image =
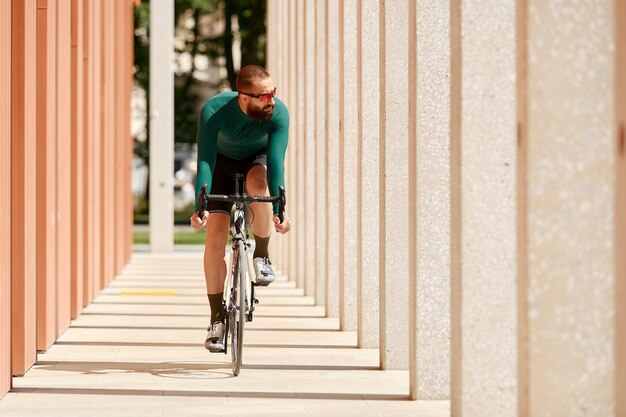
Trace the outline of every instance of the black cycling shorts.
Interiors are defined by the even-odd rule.
[[[236,193],[236,174],[241,173],[246,177],[250,169],[257,165],[262,165],[267,167],[267,151],[265,150],[257,155],[241,160],[232,159],[218,153],[216,159],[216,165],[213,173],[211,194],[217,194],[230,195]],[[207,201],[207,209],[210,213],[217,212],[222,212],[230,215],[231,209],[233,204],[228,202],[223,202]]]

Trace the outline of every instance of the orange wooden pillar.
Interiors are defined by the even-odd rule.
[[[57,179],[58,183],[57,196],[58,217],[57,234],[57,338],[69,327],[71,312],[71,227],[72,223],[71,200],[71,89],[72,82],[71,77],[71,0],[57,0],[57,120]]]
[[[56,316],[57,312],[57,211],[56,148],[57,144],[56,117],[57,102],[56,97],[56,67],[57,63],[56,44],[56,17],[57,6],[55,0],[38,0],[37,27],[37,102],[36,110],[37,116],[36,128],[37,132],[37,182],[39,189],[38,198],[37,235],[37,349],[46,351],[57,338]]]
[[[132,69],[134,65],[134,44],[133,40],[134,32],[134,7],[140,3],[136,0],[133,5],[129,3],[126,7],[125,31],[126,35],[126,62],[125,71],[126,89],[129,100],[127,104],[128,108],[126,115],[125,122],[128,141],[125,146],[125,154],[127,155],[126,188],[127,203],[125,208],[126,222],[126,246],[125,263],[129,262],[132,253],[133,233],[133,226],[134,220],[133,211],[131,170],[133,155],[133,141],[130,133],[131,119],[131,108],[130,97],[132,96],[133,80],[134,77]]]
[[[10,360],[11,340],[10,318],[11,310],[10,288],[11,264],[11,145],[11,133],[11,0],[0,0],[0,91],[4,92],[0,96],[0,398],[11,388],[11,364]]]
[[[114,72],[116,55],[113,41],[115,34],[115,21],[114,8],[115,2],[105,2],[103,15],[104,23],[103,30],[104,52],[104,93],[102,98],[104,106],[103,120],[104,124],[102,150],[102,162],[103,194],[105,199],[103,203],[105,210],[102,217],[103,244],[103,269],[104,285],[108,284],[113,277],[114,249],[113,241],[115,233],[115,212],[114,208],[117,197],[113,190],[117,179],[114,171],[115,151],[115,136],[116,120],[114,104],[115,76]]]
[[[122,93],[115,96],[115,105],[117,121],[116,140],[116,149],[115,154],[117,159],[115,168],[117,179],[116,190],[119,190],[116,210],[115,265],[115,274],[119,273],[126,262],[126,238],[128,231],[126,225],[126,211],[130,190],[128,186],[128,174],[130,170],[130,164],[126,150],[131,135],[126,123],[127,116],[130,112],[130,97],[126,74],[130,73],[127,56],[128,46],[132,38],[128,37],[127,16],[132,4],[125,0],[116,0],[115,35],[116,65],[115,71],[116,81],[116,90]]]
[[[71,317],[76,318],[81,312],[85,302],[83,286],[85,249],[84,228],[84,183],[85,179],[84,170],[84,142],[89,139],[84,135],[84,101],[83,28],[83,0],[72,0],[71,20],[71,78],[72,82],[71,95],[71,144],[72,148],[71,157],[71,179],[72,183],[71,206],[72,215],[71,220],[72,233],[71,246],[72,259],[71,266],[71,285],[72,290]]]
[[[83,101],[83,176],[83,203],[84,207],[83,220],[83,247],[84,253],[83,276],[83,307],[93,298],[94,291],[93,254],[93,206],[92,202],[93,196],[93,164],[92,160],[93,150],[93,142],[92,138],[93,130],[93,70],[92,60],[93,24],[91,18],[92,0],[83,0],[83,76],[84,80]]]
[[[101,146],[102,136],[102,116],[103,112],[102,103],[102,69],[103,65],[102,52],[102,2],[92,1],[90,11],[93,26],[91,30],[92,42],[92,52],[93,92],[91,97],[93,122],[92,131],[89,138],[92,143],[92,151],[90,157],[92,164],[92,182],[91,186],[92,194],[90,201],[92,208],[92,236],[94,297],[98,294],[103,287],[103,283],[101,266],[102,262],[101,250],[102,244],[102,224],[103,202],[101,186],[102,176],[101,170],[102,152]]]
[[[37,195],[41,190],[37,189],[35,156],[36,152],[36,47],[37,0],[13,0],[12,13],[13,20],[12,25],[12,111],[11,151],[12,163],[12,214],[11,245],[12,251],[11,274],[11,297],[12,371],[13,375],[23,375],[36,360],[36,270],[35,266],[36,252],[36,216],[45,214],[37,209]]]

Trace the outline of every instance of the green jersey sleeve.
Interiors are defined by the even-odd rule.
[[[207,193],[210,193],[212,184],[212,178],[216,162],[217,148],[217,135],[218,131],[217,124],[213,122],[214,114],[206,106],[202,111],[198,124],[197,139],[198,154],[197,163],[197,176],[195,190],[195,203],[196,211],[199,209],[198,204],[198,196],[203,184],[207,184]]]
[[[267,171],[268,187],[271,196],[279,196],[279,186],[285,186],[284,171],[284,163],[286,151],[288,143],[289,123],[289,115],[286,106],[280,102],[282,108],[276,118],[273,126],[268,133]],[[278,214],[279,208],[278,203],[273,203],[274,214]]]

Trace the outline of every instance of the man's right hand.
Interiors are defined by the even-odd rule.
[[[193,212],[195,213],[190,217],[190,223],[192,227],[196,230],[201,230],[205,228],[207,224],[209,213],[208,211],[204,211],[202,219],[200,219],[197,212]]]

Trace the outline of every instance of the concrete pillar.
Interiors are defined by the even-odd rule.
[[[11,98],[12,117],[11,130],[4,140],[11,144],[11,160],[12,172],[10,176],[12,183],[10,197],[12,201],[11,252],[11,308],[12,374],[23,375],[36,360],[36,264],[32,258],[36,253],[36,217],[45,214],[36,208],[39,202],[36,196],[44,190],[37,186],[36,175],[36,102],[37,98],[36,83],[36,70],[37,2],[33,0],[28,1],[14,1],[12,9],[12,55],[9,61],[12,65]]]
[[[57,53],[56,48],[56,12],[57,8],[56,1],[39,2],[37,14],[37,104],[36,110],[37,118],[37,183],[41,190],[38,196],[38,206],[41,214],[37,218],[36,224],[37,234],[36,262],[37,286],[37,350],[47,350],[57,337],[56,317],[57,305],[57,221],[58,215],[56,202],[57,188],[56,150],[57,142],[56,113],[57,109],[56,86],[57,81],[56,70]]]
[[[511,0],[492,4],[488,11],[482,2],[470,0],[453,0],[451,4],[451,51],[452,55],[451,116],[452,287],[452,416],[492,416],[512,417],[517,415],[517,353],[516,172],[516,74],[515,2]]]
[[[276,15],[278,11],[276,5],[276,0],[266,0],[266,16],[267,23],[266,28],[266,68],[270,73],[274,77],[278,75],[276,65],[277,67],[276,56],[278,36],[276,28]],[[275,83],[276,79],[274,79]]]
[[[305,40],[305,10],[306,4],[305,0],[297,0],[296,7],[296,49],[297,53],[296,60],[296,84],[297,88],[296,99],[295,119],[296,129],[295,139],[297,143],[296,152],[297,180],[296,178],[297,208],[296,222],[297,234],[297,284],[299,288],[305,288],[307,275],[306,271],[307,249],[308,251],[307,238],[306,200],[305,196],[306,186],[305,178],[306,174],[306,146],[305,139],[306,117],[305,62],[306,47]]]
[[[327,178],[325,198],[325,205],[327,209],[327,226],[326,233],[327,247],[327,285],[326,293],[327,315],[331,317],[339,317],[340,302],[339,297],[339,267],[341,260],[338,255],[342,243],[338,237],[342,226],[339,220],[340,215],[339,198],[340,175],[339,170],[339,151],[340,147],[339,136],[339,122],[340,82],[338,69],[340,64],[339,44],[341,39],[339,6],[342,2],[330,0],[326,0],[328,35],[326,40],[327,50],[326,72],[327,78],[328,100],[326,104],[327,136],[328,140],[327,147],[327,157],[326,174]]]
[[[341,305],[341,329],[346,330],[357,330],[357,310],[358,306],[357,275],[357,201],[358,197],[357,190],[358,127],[357,70],[357,0],[342,0],[340,13],[343,17],[340,22],[342,26],[340,44],[340,73],[340,139],[339,159],[340,169],[339,198],[340,210],[339,248]]]
[[[0,397],[4,395],[11,387],[11,267],[11,141],[6,139],[11,137],[11,120],[12,116],[11,95],[11,52],[12,32],[11,27],[12,11],[12,0],[0,0],[0,91],[4,92],[0,97],[0,137],[4,139],[0,141]]]
[[[413,110],[411,127],[414,132],[410,143],[415,143],[410,159],[415,162],[415,175],[410,175],[416,182],[411,188],[416,197],[416,224],[412,230],[416,254],[412,255],[411,261],[415,272],[410,275],[414,282],[412,310],[415,318],[415,325],[411,329],[416,332],[414,348],[411,352],[412,365],[411,395],[419,400],[448,399],[450,390],[450,156],[449,148],[450,128],[450,27],[449,2],[433,2],[417,0],[412,2],[415,26],[410,33],[415,38],[410,52],[415,62],[410,67],[416,69],[411,76]]]
[[[539,1],[529,0],[528,25],[528,214],[528,338],[529,416],[574,415],[614,416],[616,403],[615,378],[615,258],[613,234],[615,213],[614,86],[614,2],[610,0],[590,1],[575,4],[565,3],[557,7]]]
[[[316,9],[315,0],[305,0],[304,20],[305,44],[304,51],[305,55],[304,94],[305,109],[304,118],[304,133],[302,137],[304,141],[303,149],[305,153],[304,162],[304,195],[304,217],[306,230],[305,255],[305,276],[306,281],[305,294],[313,297],[316,293],[316,260],[317,256],[316,249],[316,207],[317,203],[316,188],[317,177],[316,172],[316,144],[317,140],[316,133],[316,35]]]
[[[381,126],[380,139],[381,176],[380,241],[379,261],[380,266],[380,364],[383,369],[408,369],[408,347],[407,335],[409,327],[408,311],[409,307],[409,249],[408,220],[410,215],[408,186],[409,170],[409,138],[408,119],[409,111],[408,64],[409,51],[408,47],[409,9],[408,0],[393,1],[381,4],[381,13],[384,19],[381,29],[381,43],[383,47],[380,58],[384,65],[381,93],[381,117],[384,122]]]
[[[616,286],[615,296],[616,316],[615,324],[616,338],[615,356],[616,360],[616,379],[614,392],[616,400],[616,416],[626,415],[626,390],[626,304],[622,302],[626,297],[626,256],[622,256],[626,251],[626,27],[623,23],[626,19],[626,3],[616,0],[613,24],[616,32],[616,54],[615,65],[616,83],[615,87],[616,111],[616,144],[615,148],[617,152],[616,161],[616,204],[615,209],[616,217],[614,234],[615,238]]]
[[[358,113],[360,117],[359,130],[360,154],[358,158],[358,174],[359,178],[360,208],[357,212],[360,217],[359,260],[360,295],[359,300],[358,328],[359,346],[365,348],[377,348],[379,344],[379,273],[378,258],[379,248],[380,162],[379,156],[380,128],[380,82],[381,78],[380,55],[380,15],[379,0],[359,0],[360,10],[359,50],[360,106]]]
[[[326,286],[327,256],[326,247],[327,243],[326,236],[326,225],[327,219],[325,202],[323,197],[326,192],[326,184],[327,180],[326,171],[327,152],[326,119],[325,111],[327,104],[326,75],[326,0],[315,0],[316,54],[315,64],[316,82],[315,101],[316,109],[315,130],[316,178],[315,197],[316,217],[315,240],[316,244],[315,251],[315,256],[316,304],[321,305],[326,305]]]
[[[289,31],[289,0],[281,0],[279,5],[281,12],[281,41],[279,49],[281,56],[282,67],[280,80],[281,92],[281,97],[287,105],[289,111],[292,105],[288,98],[292,87],[289,85],[290,61],[290,45],[292,35]],[[281,252],[281,268],[284,274],[289,275],[289,266],[292,261],[289,254],[290,244],[293,233],[291,232],[281,239],[282,243]],[[289,171],[285,175],[286,190],[291,190]],[[286,170],[290,170],[289,150],[286,155]],[[287,213],[290,214],[290,207],[287,207]],[[294,138],[290,137],[291,141]]]
[[[289,139],[289,143],[287,151],[287,182],[286,187],[287,199],[287,210],[288,214],[292,219],[293,229],[289,232],[288,267],[288,276],[290,281],[298,282],[298,260],[299,224],[297,205],[298,201],[297,180],[298,175],[297,154],[298,141],[297,136],[297,118],[298,114],[297,93],[298,89],[297,82],[297,34],[296,27],[297,13],[296,15],[297,4],[289,0],[288,5],[288,54],[289,67],[288,76],[288,107],[290,116]]]
[[[158,253],[167,253],[173,251],[173,188],[172,179],[174,174],[173,170],[174,132],[173,120],[174,100],[174,91],[172,67],[174,19],[174,0],[162,0],[151,5],[150,21],[151,33],[150,52],[151,56],[150,63],[151,78],[150,93],[150,196],[150,242],[152,251]]]
[[[57,182],[57,193],[56,197],[58,213],[57,234],[56,240],[57,249],[57,337],[63,333],[69,326],[71,317],[71,224],[72,220],[71,203],[71,102],[71,0],[57,0],[57,75],[56,106],[57,148],[56,153],[57,161],[56,168]]]

